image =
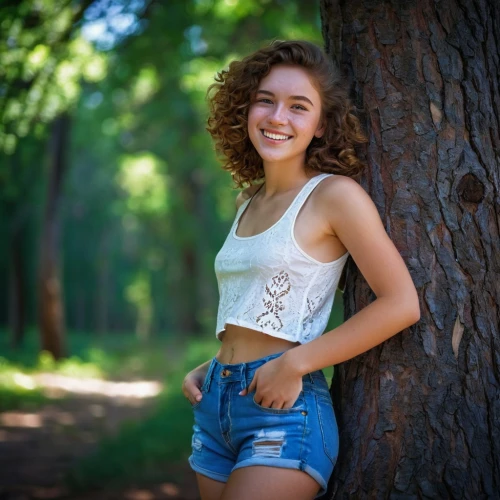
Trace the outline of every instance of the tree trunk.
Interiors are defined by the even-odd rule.
[[[12,347],[16,349],[22,347],[24,341],[25,331],[25,284],[24,267],[25,269],[23,242],[23,235],[24,229],[17,216],[12,224],[10,252],[11,254],[9,302],[9,320],[11,332],[11,341]]]
[[[65,114],[56,119],[53,126],[48,188],[44,221],[41,236],[40,278],[39,289],[39,326],[41,337],[41,349],[49,351],[57,360],[65,355],[63,299],[62,295],[59,266],[59,241],[60,223],[58,215],[58,211],[61,193],[62,180],[66,169],[66,154],[68,145],[70,118]]]
[[[26,193],[27,183],[34,180],[23,178],[18,185],[15,184],[12,190],[16,194],[6,198],[10,200],[4,205],[6,213],[11,213],[9,228],[9,248],[10,256],[9,261],[8,322],[11,333],[11,346],[15,349],[21,348],[24,342],[26,319],[26,304],[27,298],[26,275],[25,240],[27,233],[28,222],[30,215],[30,207],[26,200],[26,196],[22,197],[22,193]],[[11,172],[16,173],[24,171],[24,165],[18,153],[10,155],[10,163]]]
[[[197,241],[196,228],[202,227],[202,220],[198,217],[197,206],[200,196],[198,180],[190,175],[185,174],[179,178],[179,190],[182,194],[182,213],[190,215],[178,219],[179,228],[178,232],[180,243],[180,265],[182,272],[179,276],[178,295],[182,298],[178,313],[178,324],[181,331],[188,335],[195,335],[201,333],[201,326],[199,320],[200,303],[199,296],[200,263],[198,257]]]
[[[321,11],[326,49],[352,84],[354,103],[365,112],[368,136],[368,172],[361,182],[375,202],[388,233],[407,264],[420,296],[421,321],[366,353],[335,367],[333,391],[341,438],[339,457],[325,498],[456,499],[500,498],[500,297],[499,176],[500,152],[499,122],[500,112],[500,3],[495,0],[390,1],[386,0],[321,0]],[[348,261],[345,296],[345,317],[350,317],[374,298],[352,260]]]
[[[99,335],[104,336],[109,331],[109,311],[110,281],[109,251],[110,247],[110,238],[109,234],[103,234],[99,245],[98,262],[98,277],[99,289],[96,294],[98,299],[97,308],[97,330]]]
[[[188,242],[183,248],[182,255],[182,259],[181,263],[183,267],[182,289],[184,294],[183,306],[181,310],[180,321],[180,330],[188,335],[199,333],[199,324],[197,318],[197,305],[195,300],[197,291],[196,282],[197,277],[196,254],[195,250]]]

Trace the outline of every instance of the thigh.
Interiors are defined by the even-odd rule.
[[[231,474],[228,481],[224,487],[222,496],[219,500],[254,500],[258,498],[260,500],[274,500],[278,499],[297,500],[312,500],[318,493],[320,486],[311,476],[304,472],[297,469],[289,469],[276,467],[262,466],[249,466],[234,470]]]
[[[196,473],[197,480],[198,486],[200,492],[201,500],[221,500],[222,494],[225,487],[225,482],[220,482],[198,473]]]

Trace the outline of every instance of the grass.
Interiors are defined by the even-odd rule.
[[[8,359],[10,364],[17,366],[27,372],[49,371],[76,377],[95,376],[106,378],[117,378],[126,379],[156,377],[164,372],[166,356],[177,348],[172,338],[155,338],[145,343],[139,341],[134,334],[112,334],[104,336],[91,335],[79,332],[70,332],[67,337],[67,345],[70,356],[58,362],[54,361],[48,353],[39,353],[39,341],[35,331],[31,330],[26,335],[25,344],[22,349],[15,350],[8,345],[6,332],[0,331],[0,349],[1,357]]]
[[[15,368],[10,366],[6,366],[2,358],[0,358],[0,412],[15,409],[22,409],[28,411],[34,410],[48,401],[42,390],[36,387],[32,387],[29,382],[26,385],[27,379],[23,377],[24,374]]]

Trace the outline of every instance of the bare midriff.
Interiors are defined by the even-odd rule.
[[[222,345],[216,355],[216,359],[223,364],[232,364],[249,362],[257,359],[288,350],[300,344],[299,342],[293,342],[283,339],[277,338],[255,330],[231,324],[226,324],[225,329],[221,334]]]

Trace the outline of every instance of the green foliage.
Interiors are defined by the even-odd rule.
[[[17,408],[32,409],[37,407],[47,401],[41,389],[36,386],[32,380],[23,370],[9,362],[4,358],[0,357],[0,412]]]
[[[74,36],[74,28],[87,2],[74,3],[62,0],[46,2],[22,1],[2,9],[1,26],[6,34],[0,40],[0,78],[4,91],[0,93],[0,151],[6,154],[14,153],[19,139],[33,132],[39,136],[42,128],[33,128],[35,124],[48,124],[58,115],[73,105],[80,94],[80,80],[84,79],[90,82],[97,82],[106,75],[106,56],[97,52],[89,42],[78,36]]]
[[[178,343],[171,339],[152,339],[146,343],[141,342],[133,333],[97,337],[87,333],[71,331],[68,336],[69,350],[73,353],[72,357],[55,361],[49,353],[39,351],[39,341],[36,331],[32,330],[28,332],[24,347],[21,351],[10,348],[5,330],[0,330],[0,367],[7,372],[17,371],[26,375],[30,375],[42,372],[55,373],[79,378],[86,377],[94,377],[106,379],[133,379],[139,377],[154,378],[166,376],[169,369],[165,362],[166,358],[175,360],[177,352],[182,351],[182,343]]]
[[[158,215],[165,216],[168,210],[168,193],[167,178],[164,173],[166,168],[159,159],[149,153],[146,152],[133,155],[124,156],[121,160],[120,169],[117,175],[117,179],[120,186],[126,193],[126,203],[124,211],[141,215]]]

